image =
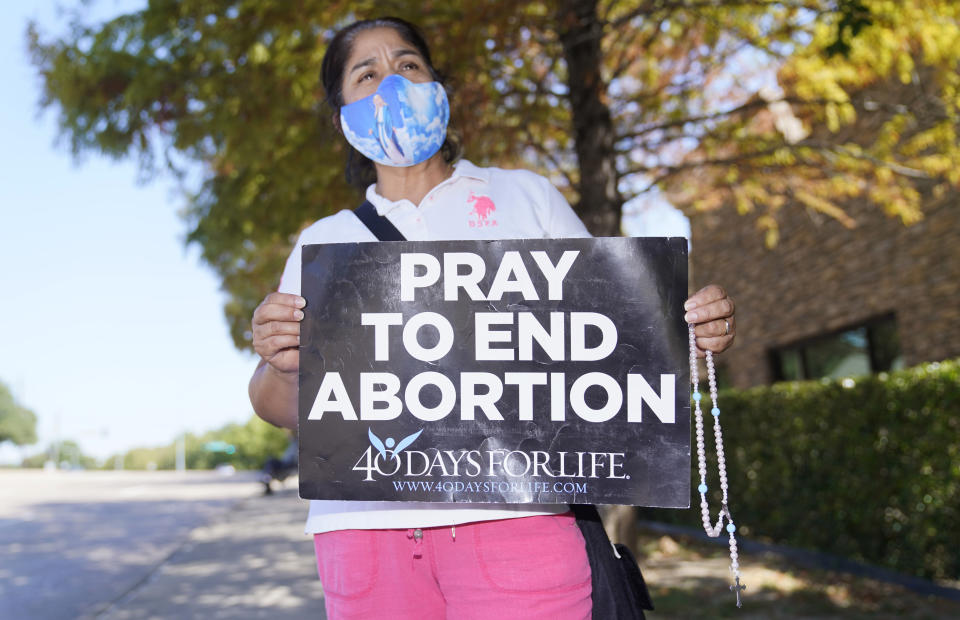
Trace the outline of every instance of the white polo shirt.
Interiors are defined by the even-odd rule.
[[[412,241],[589,237],[589,233],[564,198],[548,180],[530,171],[480,168],[462,159],[456,164],[452,176],[433,188],[417,206],[407,200],[393,202],[377,194],[373,184],[367,189],[366,196],[380,215],[387,217],[406,238]],[[317,533],[346,529],[417,528],[454,525],[478,521],[561,513],[568,510],[568,505],[546,504],[474,504],[311,500],[306,533]],[[279,291],[300,295],[301,247],[305,244],[376,241],[376,236],[349,210],[343,210],[311,225],[302,232],[284,270]]]

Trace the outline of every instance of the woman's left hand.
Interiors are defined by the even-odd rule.
[[[714,353],[722,352],[731,346],[735,337],[735,304],[722,287],[715,285],[708,285],[690,297],[684,304],[685,313],[684,320],[695,325],[696,344],[698,349],[698,357],[704,357],[704,352],[708,350]]]

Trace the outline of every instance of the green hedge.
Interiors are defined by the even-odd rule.
[[[866,377],[834,381],[782,383],[743,391],[726,390],[720,396],[732,510],[742,536],[827,552],[927,578],[960,578],[960,361],[949,361]],[[691,511],[642,510],[642,518],[691,525],[699,523],[699,496],[694,492]],[[708,404],[704,413],[708,446],[712,516],[719,507],[714,457],[711,451],[712,423]],[[700,484],[694,463],[692,489]]]

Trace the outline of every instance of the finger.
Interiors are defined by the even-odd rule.
[[[719,337],[733,335],[735,332],[734,318],[732,316],[728,319],[720,319],[698,324],[695,327],[694,333],[698,337]]]
[[[686,313],[684,319],[687,323],[700,324],[705,323],[719,319],[728,319],[734,315],[735,307],[733,300],[727,297],[721,299],[699,307]]]
[[[298,348],[286,348],[277,352],[267,363],[276,370],[285,373],[296,373],[299,369],[299,352]]]
[[[306,299],[298,295],[276,292],[271,293],[265,298],[263,303],[278,304],[302,308],[306,306]]]
[[[720,353],[726,350],[733,342],[735,336],[731,335],[729,336],[696,338],[696,344],[700,351],[710,351],[714,353]]]
[[[272,321],[267,323],[253,326],[253,335],[255,340],[261,340],[278,335],[295,335],[299,336],[300,332],[300,323],[296,322]]]
[[[298,347],[300,340],[299,336],[285,334],[265,338],[259,341],[255,346],[256,352],[269,362],[275,356],[283,350]]]
[[[711,284],[701,289],[688,298],[684,305],[684,309],[689,311],[704,305],[714,302],[727,296],[727,294],[721,286]]]
[[[276,335],[278,336],[273,336],[267,339],[269,346],[277,352],[279,352],[285,349],[294,348],[298,347],[300,342],[300,337],[293,335]]]
[[[285,304],[264,303],[255,310],[252,323],[255,325],[261,325],[273,321],[299,321],[303,319],[304,315],[303,311],[297,308]]]

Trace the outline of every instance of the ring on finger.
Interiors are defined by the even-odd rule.
[[[722,335],[726,336],[730,334],[730,328],[729,321],[725,319],[724,321],[725,327],[724,334]]]

